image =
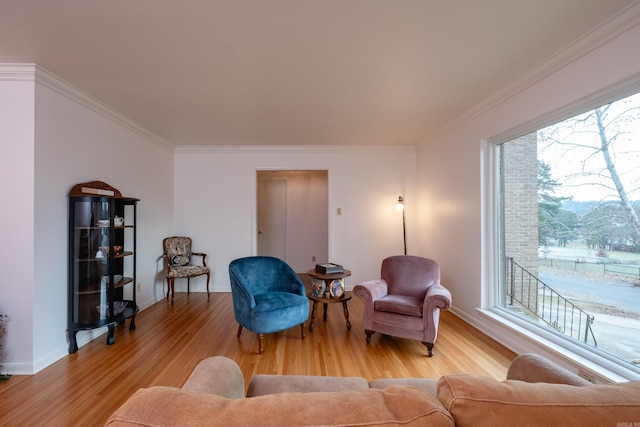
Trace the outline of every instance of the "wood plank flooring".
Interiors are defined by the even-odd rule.
[[[100,426],[136,389],[158,385],[181,387],[196,364],[208,356],[223,355],[237,361],[244,374],[246,387],[250,378],[256,373],[347,376],[361,376],[369,379],[399,377],[438,377],[446,374],[464,372],[504,380],[509,363],[516,355],[449,312],[442,312],[434,357],[426,358],[426,349],[420,342],[375,334],[370,344],[366,343],[362,323],[363,302],[355,296],[349,303],[351,330],[347,330],[341,304],[329,304],[327,321],[322,321],[322,310],[317,314],[313,333],[306,328],[306,338],[301,340],[299,327],[265,336],[263,355],[257,353],[257,336],[246,329],[238,340],[230,293],[212,293],[209,299],[205,293],[177,293],[174,305],[162,300],[137,315],[135,331],[128,331],[128,324],[116,327],[115,344],[106,346],[106,336],[102,336],[33,376],[14,376],[8,381],[0,384],[0,426]]]

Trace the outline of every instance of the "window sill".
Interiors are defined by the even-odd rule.
[[[585,378],[595,383],[603,383],[633,381],[640,380],[640,371],[632,366],[616,358],[582,343],[570,341],[560,334],[535,325],[501,308],[478,309],[485,320],[514,334],[526,342],[525,346],[533,351],[537,348],[550,354],[564,363],[564,365]]]

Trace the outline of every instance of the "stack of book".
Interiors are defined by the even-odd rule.
[[[317,264],[315,268],[315,271],[322,274],[332,274],[343,273],[344,269],[342,265],[335,264],[333,263],[327,263],[325,264]]]

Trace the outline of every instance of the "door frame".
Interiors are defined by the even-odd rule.
[[[326,171],[327,175],[327,253],[328,259],[333,259],[332,228],[333,219],[331,214],[332,210],[331,186],[331,180],[332,172],[330,167],[315,167],[311,168],[307,167],[254,167],[252,171],[252,184],[251,205],[252,209],[251,232],[251,255],[257,255],[258,243],[257,235],[258,229],[257,206],[258,172],[271,171]]]

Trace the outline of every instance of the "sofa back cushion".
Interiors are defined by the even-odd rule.
[[[533,383],[539,382],[580,386],[591,386],[591,383],[576,374],[537,354],[531,353],[525,353],[519,355],[511,361],[507,374],[507,380],[518,380]]]
[[[256,374],[251,378],[246,395],[248,397],[253,397],[270,394],[288,392],[310,393],[311,392],[331,392],[369,389],[369,384],[365,379],[360,377],[343,377],[321,376],[289,375]]]
[[[521,426],[536,425],[545,426],[556,425],[565,427],[578,426],[611,426],[632,424],[640,422],[640,382],[620,383],[608,385],[579,386],[543,383],[530,383],[514,380],[499,382],[491,378],[462,374],[444,376],[438,380],[437,397],[454,418],[456,425],[461,427],[470,426],[478,427],[487,426]]]
[[[107,420],[107,426],[230,426],[234,425],[285,426],[315,425],[366,426],[392,425],[413,426],[454,426],[453,420],[434,396],[414,387],[392,387],[386,390],[372,389],[353,391],[306,393],[281,393],[241,399],[228,399],[217,395],[189,392],[175,388],[158,386],[139,390]]]
[[[388,293],[392,294],[412,296],[423,300],[428,288],[434,284],[440,284],[440,269],[438,263],[433,260],[416,256],[406,255],[400,255],[387,257],[382,261],[381,270],[381,278],[387,282],[388,286]]]

